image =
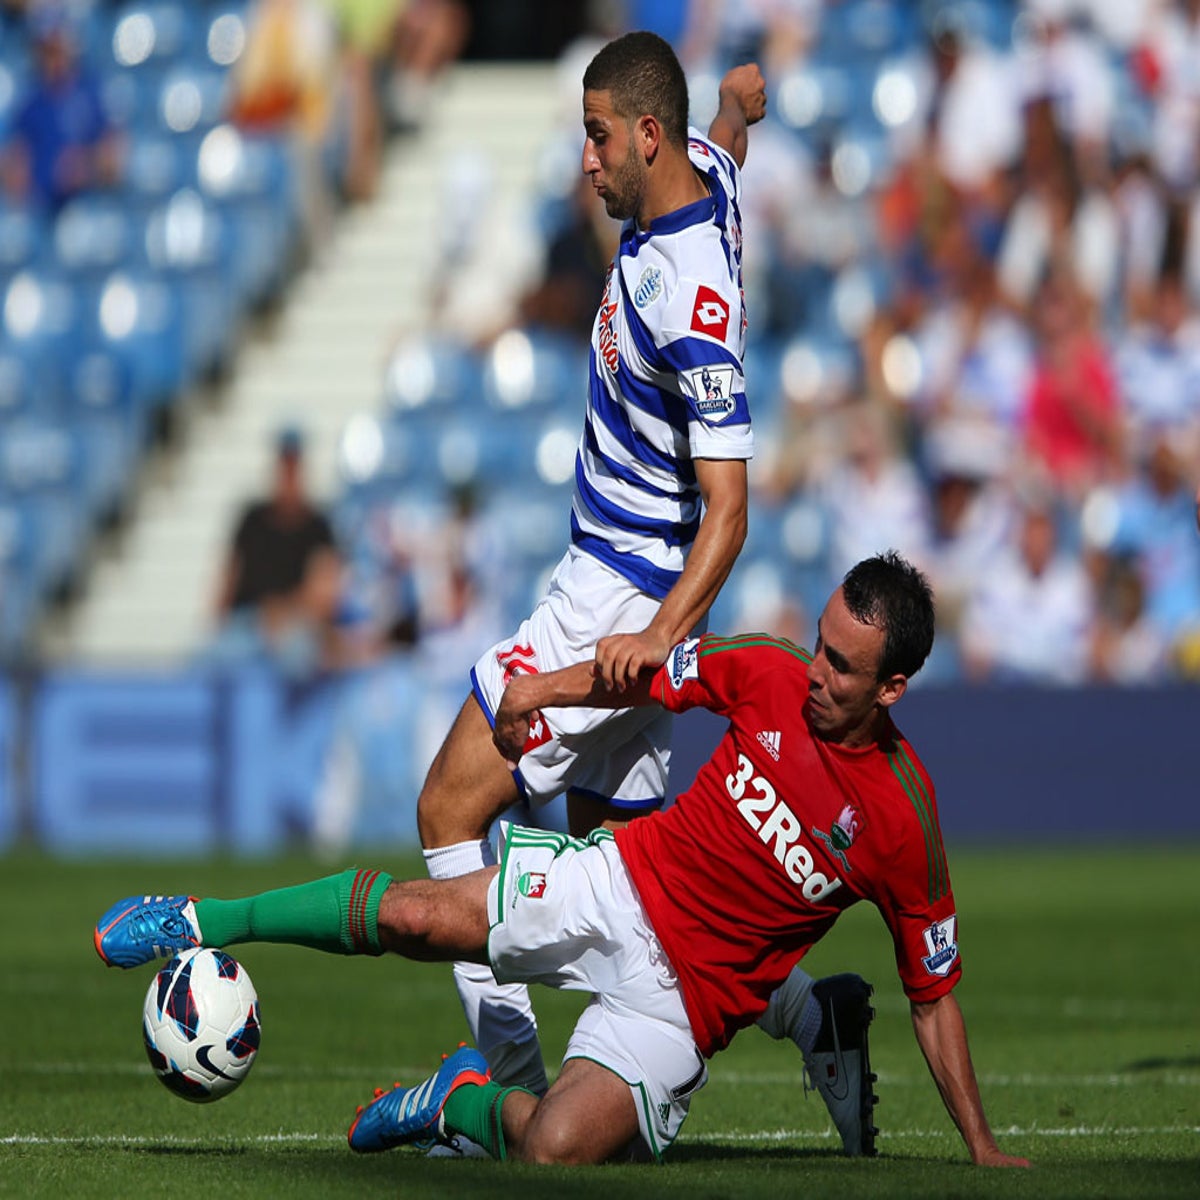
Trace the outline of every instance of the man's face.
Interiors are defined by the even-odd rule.
[[[884,644],[884,630],[856,620],[849,612],[840,587],[828,602],[818,624],[818,637],[813,660],[809,667],[809,723],[815,734],[823,740],[851,746],[865,744],[872,736],[876,706],[888,689],[877,677]]]
[[[584,116],[585,138],[582,156],[582,171],[591,179],[592,185],[603,200],[609,216],[622,221],[637,216],[644,195],[647,172],[646,163],[637,151],[629,122],[614,111],[609,91],[584,91]]]

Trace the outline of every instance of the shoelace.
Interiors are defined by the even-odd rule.
[[[129,924],[131,940],[143,942],[158,942],[160,933],[165,933],[171,937],[177,936],[166,924],[172,915],[176,915],[175,910],[162,906],[147,908],[131,917]]]

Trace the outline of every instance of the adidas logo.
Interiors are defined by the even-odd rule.
[[[780,747],[781,735],[779,731],[760,731],[757,736],[757,740],[767,751],[777,763],[780,758]]]

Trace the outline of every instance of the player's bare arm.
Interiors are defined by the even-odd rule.
[[[506,688],[495,715],[492,741],[514,771],[520,759],[534,714],[547,707],[566,707],[582,705],[600,708],[622,708],[652,703],[649,688],[651,672],[647,672],[622,692],[614,692],[600,678],[594,662],[588,660],[557,671],[515,675]]]
[[[1029,1167],[1029,1160],[1002,1153],[998,1146],[986,1119],[970,1055],[965,1026],[960,1007],[951,992],[934,1002],[911,1004],[912,1021],[917,1040],[950,1116],[959,1130],[976,1165],[1006,1167]]]
[[[607,688],[619,692],[632,688],[643,671],[661,665],[672,647],[685,638],[708,611],[732,569],[746,537],[748,517],[746,462],[739,460],[694,460],[705,512],[684,569],[649,626],[639,633],[617,634],[599,640],[595,656],[597,672]]]
[[[709,128],[709,139],[733,156],[739,168],[744,164],[748,146],[748,128],[762,119],[766,111],[766,99],[765,82],[757,64],[751,63],[732,68],[723,78],[719,91],[719,109]]]

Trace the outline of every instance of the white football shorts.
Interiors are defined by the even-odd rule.
[[[536,982],[560,989],[592,992],[593,998],[578,1020],[563,1059],[586,1058],[612,1071],[630,1087],[642,1137],[656,1160],[671,1145],[688,1113],[691,1098],[707,1081],[707,1067],[696,1045],[673,967],[663,952],[625,868],[611,832],[599,829],[585,839],[513,825],[502,826],[501,865],[489,888],[489,957],[496,979],[503,983]]]
[[[672,715],[656,706],[613,710],[583,707],[546,709],[533,729],[515,777],[526,799],[536,807],[569,790],[631,810],[661,807],[666,794]],[[592,659],[598,639],[613,633],[639,632],[649,626],[661,603],[590,555],[571,547],[554,571],[546,593],[514,636],[490,648],[471,671],[473,690],[491,724],[508,680],[516,673],[554,670]]]

